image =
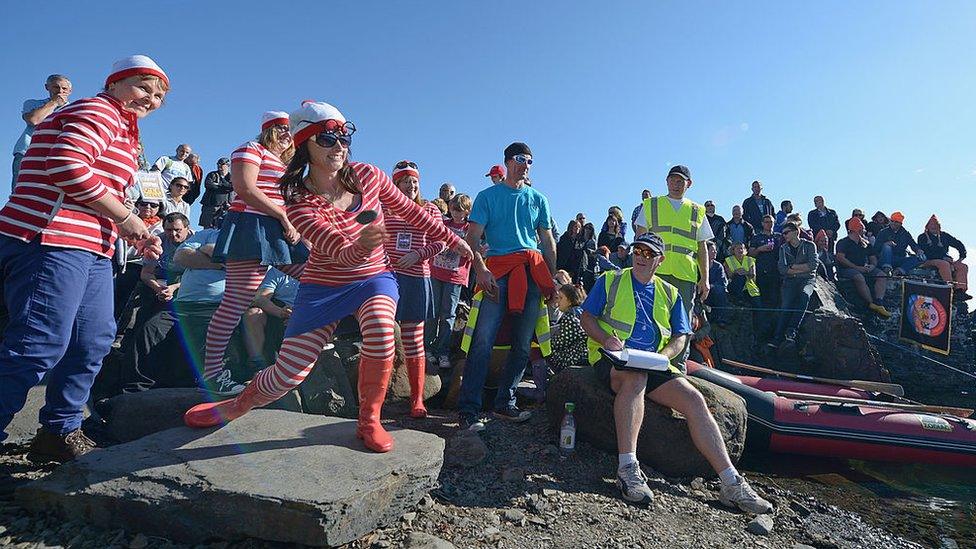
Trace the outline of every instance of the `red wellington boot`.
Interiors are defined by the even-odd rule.
[[[204,403],[194,406],[184,414],[184,423],[188,426],[194,428],[201,428],[210,427],[226,423],[242,416],[253,408],[265,405],[273,400],[260,396],[255,383],[250,383],[236,398],[218,402]]]
[[[360,402],[357,431],[357,437],[363,440],[366,447],[376,452],[382,453],[392,450],[394,443],[393,439],[385,430],[380,422],[382,406],[384,401],[393,367],[393,360],[380,360],[361,357],[359,364],[358,387]]]
[[[427,411],[424,404],[423,399],[425,377],[426,361],[424,356],[405,359],[411,391],[410,402],[411,407],[410,416],[416,418],[423,418],[427,417]]]

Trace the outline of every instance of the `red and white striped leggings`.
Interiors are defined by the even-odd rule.
[[[400,321],[401,340],[404,348],[405,358],[424,358],[425,354],[424,345],[424,322],[406,322]]]
[[[296,336],[289,337],[284,339],[275,364],[260,371],[251,383],[257,386],[258,393],[266,398],[276,400],[302,383],[315,364],[321,352],[330,339],[338,321],[327,326]],[[363,340],[361,356],[375,360],[393,360],[395,343],[394,332],[396,303],[393,298],[383,295],[378,295],[368,299],[361,305],[356,314]]]
[[[240,261],[227,261],[225,268],[226,272],[225,291],[222,300],[210,322],[207,331],[204,379],[210,379],[218,375],[223,367],[224,355],[232,334],[243,314],[254,298],[260,285],[269,269],[268,265],[261,265],[259,259]],[[286,274],[295,278],[300,277],[306,264],[279,265],[275,267]]]

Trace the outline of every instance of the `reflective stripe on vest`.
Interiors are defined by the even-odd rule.
[[[625,268],[618,273],[610,271],[604,274],[607,299],[602,314],[596,319],[600,328],[624,342],[632,335],[637,313],[631,268]],[[668,342],[671,334],[670,323],[671,311],[677,299],[677,288],[654,275],[653,280],[655,289],[652,318],[661,336],[656,351],[660,351]],[[589,363],[594,364],[602,357],[599,353],[600,344],[589,337],[587,341]]]
[[[697,259],[699,230],[704,219],[702,206],[687,199],[682,199],[682,206],[676,212],[667,196],[645,198],[643,205],[647,229],[659,235],[665,243],[665,258],[657,270],[657,274],[669,275],[684,281],[697,282],[699,277],[699,270]]]
[[[535,333],[535,340],[531,346],[538,346],[543,356],[548,356],[552,353],[551,344],[551,334],[548,315],[548,311],[543,298],[540,298],[540,308],[534,331]],[[484,295],[484,291],[479,291],[473,298],[467,322],[462,333],[461,346],[461,350],[466,353],[469,351],[481,305]],[[501,349],[507,348],[510,346],[496,346],[492,348]]]
[[[755,258],[750,256],[744,255],[741,264],[733,255],[727,257],[725,260],[726,264],[733,272],[737,269],[741,268],[749,272],[755,264]],[[752,297],[757,297],[760,295],[760,291],[754,279],[750,277],[746,276],[746,280],[744,287],[749,295]]]

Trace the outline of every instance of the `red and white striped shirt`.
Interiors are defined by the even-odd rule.
[[[284,201],[277,183],[287,168],[279,157],[259,143],[254,141],[249,141],[233,152],[231,159],[232,163],[242,162],[254,165],[259,168],[256,184],[257,188],[268,197],[270,201],[279,206],[284,206]],[[259,215],[267,215],[248,204],[237,194],[228,211],[252,213]]]
[[[124,202],[124,189],[130,184],[137,165],[134,139],[130,135],[137,135],[135,115],[124,111],[120,102],[110,95],[103,93],[94,97],[81,99],[56,112],[37,125],[31,143],[22,161],[15,188],[7,203],[0,211],[0,233],[29,243],[39,234],[43,245],[84,250],[106,257],[112,257],[117,236],[115,223],[87,205],[107,195]]]
[[[354,211],[345,211],[336,208],[320,196],[305,193],[298,202],[287,206],[288,218],[299,232],[311,245],[310,255],[301,279],[303,283],[314,283],[329,286],[345,285],[390,270],[388,258],[382,246],[367,250],[357,245],[356,241],[364,226],[355,221],[356,214],[365,210],[375,210],[378,215],[373,224],[384,224],[384,209],[396,214],[426,233],[428,239],[446,241],[448,246],[455,247],[460,239],[397,189],[387,174],[375,166],[353,161],[351,165],[359,180],[362,194],[362,205]]]
[[[430,277],[430,259],[447,248],[443,240],[432,240],[428,238],[426,233],[415,224],[408,222],[384,206],[384,223],[388,234],[383,246],[389,258],[391,269],[397,273],[419,277]],[[416,251],[421,259],[409,267],[401,269],[396,268],[396,264],[405,254]],[[423,207],[423,211],[438,223],[443,224],[443,216],[439,209],[431,202],[427,202]]]

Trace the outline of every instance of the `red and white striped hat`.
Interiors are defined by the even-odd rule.
[[[155,76],[161,79],[168,88],[170,84],[168,77],[162,69],[150,58],[144,55],[133,55],[119,60],[114,63],[110,74],[107,78],[105,82],[106,87],[110,84],[133,76],[142,74]]]
[[[420,179],[419,170],[416,166],[416,164],[408,160],[403,160],[396,164],[392,173],[391,178],[394,181],[398,181],[401,177],[410,176]]]
[[[290,128],[296,148],[317,133],[327,129],[327,123],[334,120],[340,124],[346,124],[346,119],[337,108],[327,103],[310,100],[305,100],[299,109],[290,114]]]
[[[282,125],[289,126],[289,117],[288,113],[281,111],[268,111],[262,114],[262,121],[261,130],[262,132],[275,125]]]

